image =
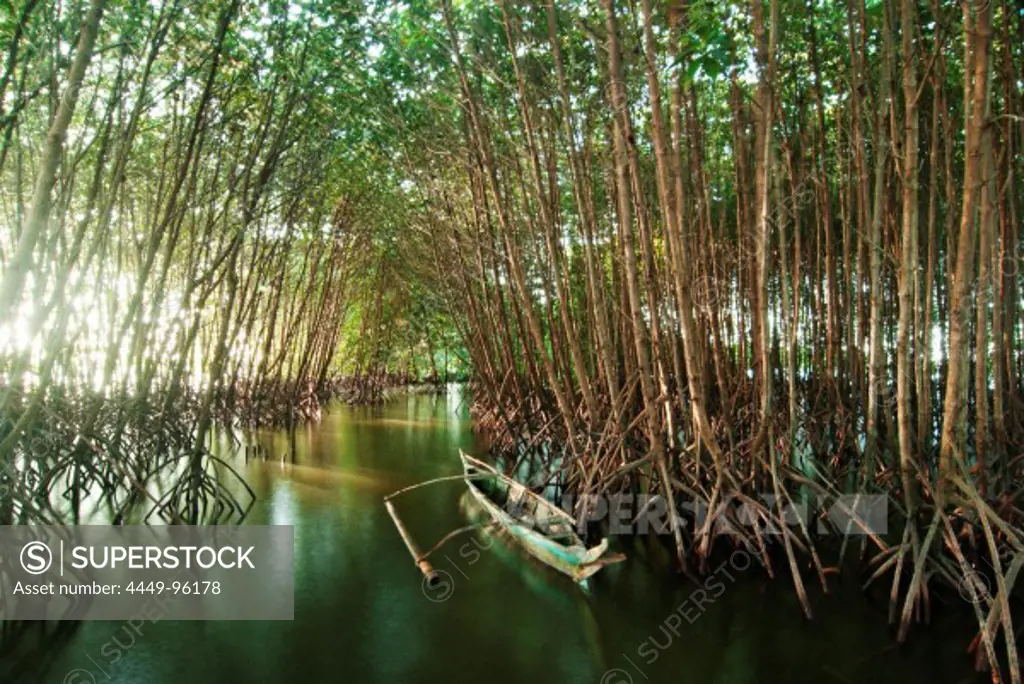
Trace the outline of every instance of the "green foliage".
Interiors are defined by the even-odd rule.
[[[713,82],[721,75],[727,73],[737,66],[734,60],[735,46],[731,36],[719,19],[713,14],[714,10],[705,6],[700,6],[702,13],[694,13],[687,30],[680,35],[680,41],[678,63],[684,67],[683,76],[685,83],[692,84],[700,74]]]

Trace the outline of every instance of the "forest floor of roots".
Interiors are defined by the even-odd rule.
[[[857,570],[864,591],[887,595],[889,619],[902,642],[914,623],[929,622],[936,597],[950,593],[967,601],[977,623],[977,633],[969,647],[978,670],[990,669],[994,681],[1021,681],[1017,642],[1022,595],[1016,581],[1024,561],[1024,517],[1015,503],[1021,492],[1012,476],[1001,481],[1007,489],[997,496],[980,492],[975,475],[959,456],[956,473],[948,476],[940,505],[935,476],[923,469],[916,474],[914,512],[909,516],[900,476],[889,463],[896,462],[883,444],[879,453],[879,474],[868,482],[858,478],[864,462],[851,459],[849,446],[831,459],[817,459],[813,466],[785,455],[798,452],[788,444],[786,425],[773,426],[771,445],[758,445],[754,430],[746,441],[734,440],[717,465],[698,440],[675,451],[667,460],[667,484],[642,439],[578,427],[576,449],[556,430],[558,414],[553,407],[490,406],[478,400],[472,407],[476,429],[496,460],[520,479],[543,490],[581,520],[593,521],[594,508],[619,495],[635,503],[626,515],[603,515],[587,526],[593,537],[609,535],[609,518],[634,523],[645,516],[645,503],[671,492],[666,527],[654,543],[673,556],[673,567],[698,583],[711,572],[716,558],[738,551],[747,553],[768,577],[787,576],[808,619],[814,615],[805,582],[818,582],[827,593],[830,575]],[[878,519],[879,499],[885,514]]]

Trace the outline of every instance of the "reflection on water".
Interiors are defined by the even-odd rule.
[[[965,646],[970,623],[937,624],[912,630],[912,643],[897,649],[886,626],[885,605],[871,605],[859,597],[856,577],[844,578],[830,596],[811,594],[817,620],[806,624],[787,580],[763,581],[754,570],[741,574],[691,623],[667,619],[694,589],[657,568],[660,548],[638,543],[627,548],[631,560],[598,573],[588,598],[562,577],[535,565],[494,537],[479,534],[456,538],[431,557],[438,570],[447,572],[445,593],[423,592],[420,577],[381,503],[383,494],[424,479],[460,473],[457,448],[475,449],[469,424],[456,393],[440,397],[412,396],[383,407],[333,410],[315,427],[250,436],[261,458],[236,461],[259,497],[249,523],[295,525],[295,621],[282,623],[162,622],[133,629],[121,623],[85,623],[45,640],[41,626],[30,626],[28,635],[14,640],[5,625],[0,680],[47,684],[205,684],[281,682],[466,683],[640,684],[644,682],[742,683],[769,682],[972,682]],[[408,528],[424,548],[466,521],[458,503],[465,486],[456,480],[417,490],[395,500]]]

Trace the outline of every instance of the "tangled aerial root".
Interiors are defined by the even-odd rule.
[[[1024,559],[1024,516],[1015,503],[1020,493],[1004,494],[997,502],[983,497],[962,459],[957,476],[950,478],[946,505],[938,505],[928,473],[917,473],[921,495],[911,516],[906,512],[900,478],[889,468],[875,472],[859,493],[887,497],[888,527],[877,531],[850,500],[858,492],[838,483],[856,483],[864,467],[851,435],[855,434],[854,414],[810,417],[795,445],[781,416],[766,432],[776,439],[760,439],[755,429],[740,441],[728,425],[751,425],[753,416],[743,414],[744,401],[736,401],[734,411],[714,426],[726,454],[715,464],[698,436],[692,444],[676,443],[669,461],[670,488],[683,521],[681,569],[689,575],[707,573],[711,557],[726,544],[749,553],[771,578],[779,574],[779,560],[786,566],[804,615],[813,617],[803,575],[807,568],[828,593],[827,576],[840,571],[851,539],[860,539],[866,590],[888,578],[889,618],[901,642],[907,638],[912,623],[929,620],[934,591],[954,592],[971,605],[979,630],[970,646],[978,670],[990,670],[994,681],[1022,681],[1010,603]],[[567,439],[561,414],[550,397],[531,395],[520,398],[504,386],[504,401],[490,401],[485,391],[477,391],[470,411],[483,441],[508,472],[532,472],[531,481],[574,495],[578,505],[597,495],[663,491],[658,469],[652,461],[642,431],[642,411],[628,425],[609,416],[595,428],[579,408],[576,444]],[[838,542],[839,558],[827,565],[818,549],[826,537]],[[814,427],[817,420],[839,426],[826,441]],[[790,514],[812,500],[819,504],[808,516]],[[808,462],[800,453],[825,453],[827,457]],[[898,530],[896,541],[886,530]],[[582,520],[588,511],[575,510]]]
[[[21,402],[11,397],[5,407],[0,440],[9,445],[0,466],[0,488],[3,522],[10,524],[58,524],[100,520],[118,523],[134,520],[186,523],[237,523],[243,521],[255,498],[250,488],[233,468],[194,441],[197,398],[185,394],[170,401],[142,401],[126,397],[101,398],[53,393],[43,401],[39,419],[13,436],[10,428],[17,423]]]

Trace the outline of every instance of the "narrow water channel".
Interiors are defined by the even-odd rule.
[[[8,681],[62,684],[372,683],[520,683],[583,684],[819,682],[978,682],[964,653],[970,624],[935,606],[942,618],[913,630],[910,643],[898,648],[886,623],[886,607],[862,599],[856,577],[832,579],[833,593],[826,597],[809,585],[816,620],[805,622],[787,579],[765,580],[753,569],[721,579],[726,588],[713,603],[702,605],[694,622],[665,621],[694,588],[662,571],[651,554],[632,549],[629,560],[596,575],[590,596],[489,537],[465,537],[437,552],[436,565],[450,581],[439,591],[427,593],[381,502],[383,494],[423,479],[458,473],[457,448],[474,449],[471,427],[458,392],[439,397],[411,396],[380,408],[333,408],[321,423],[298,432],[254,435],[267,457],[238,461],[259,498],[248,523],[295,526],[295,619],[291,622],[164,622],[144,625],[138,635],[119,623],[84,622],[60,643],[41,645],[36,656],[22,654],[21,671]],[[452,481],[407,494],[397,502],[409,529],[425,547],[465,521],[458,502],[465,485]]]

